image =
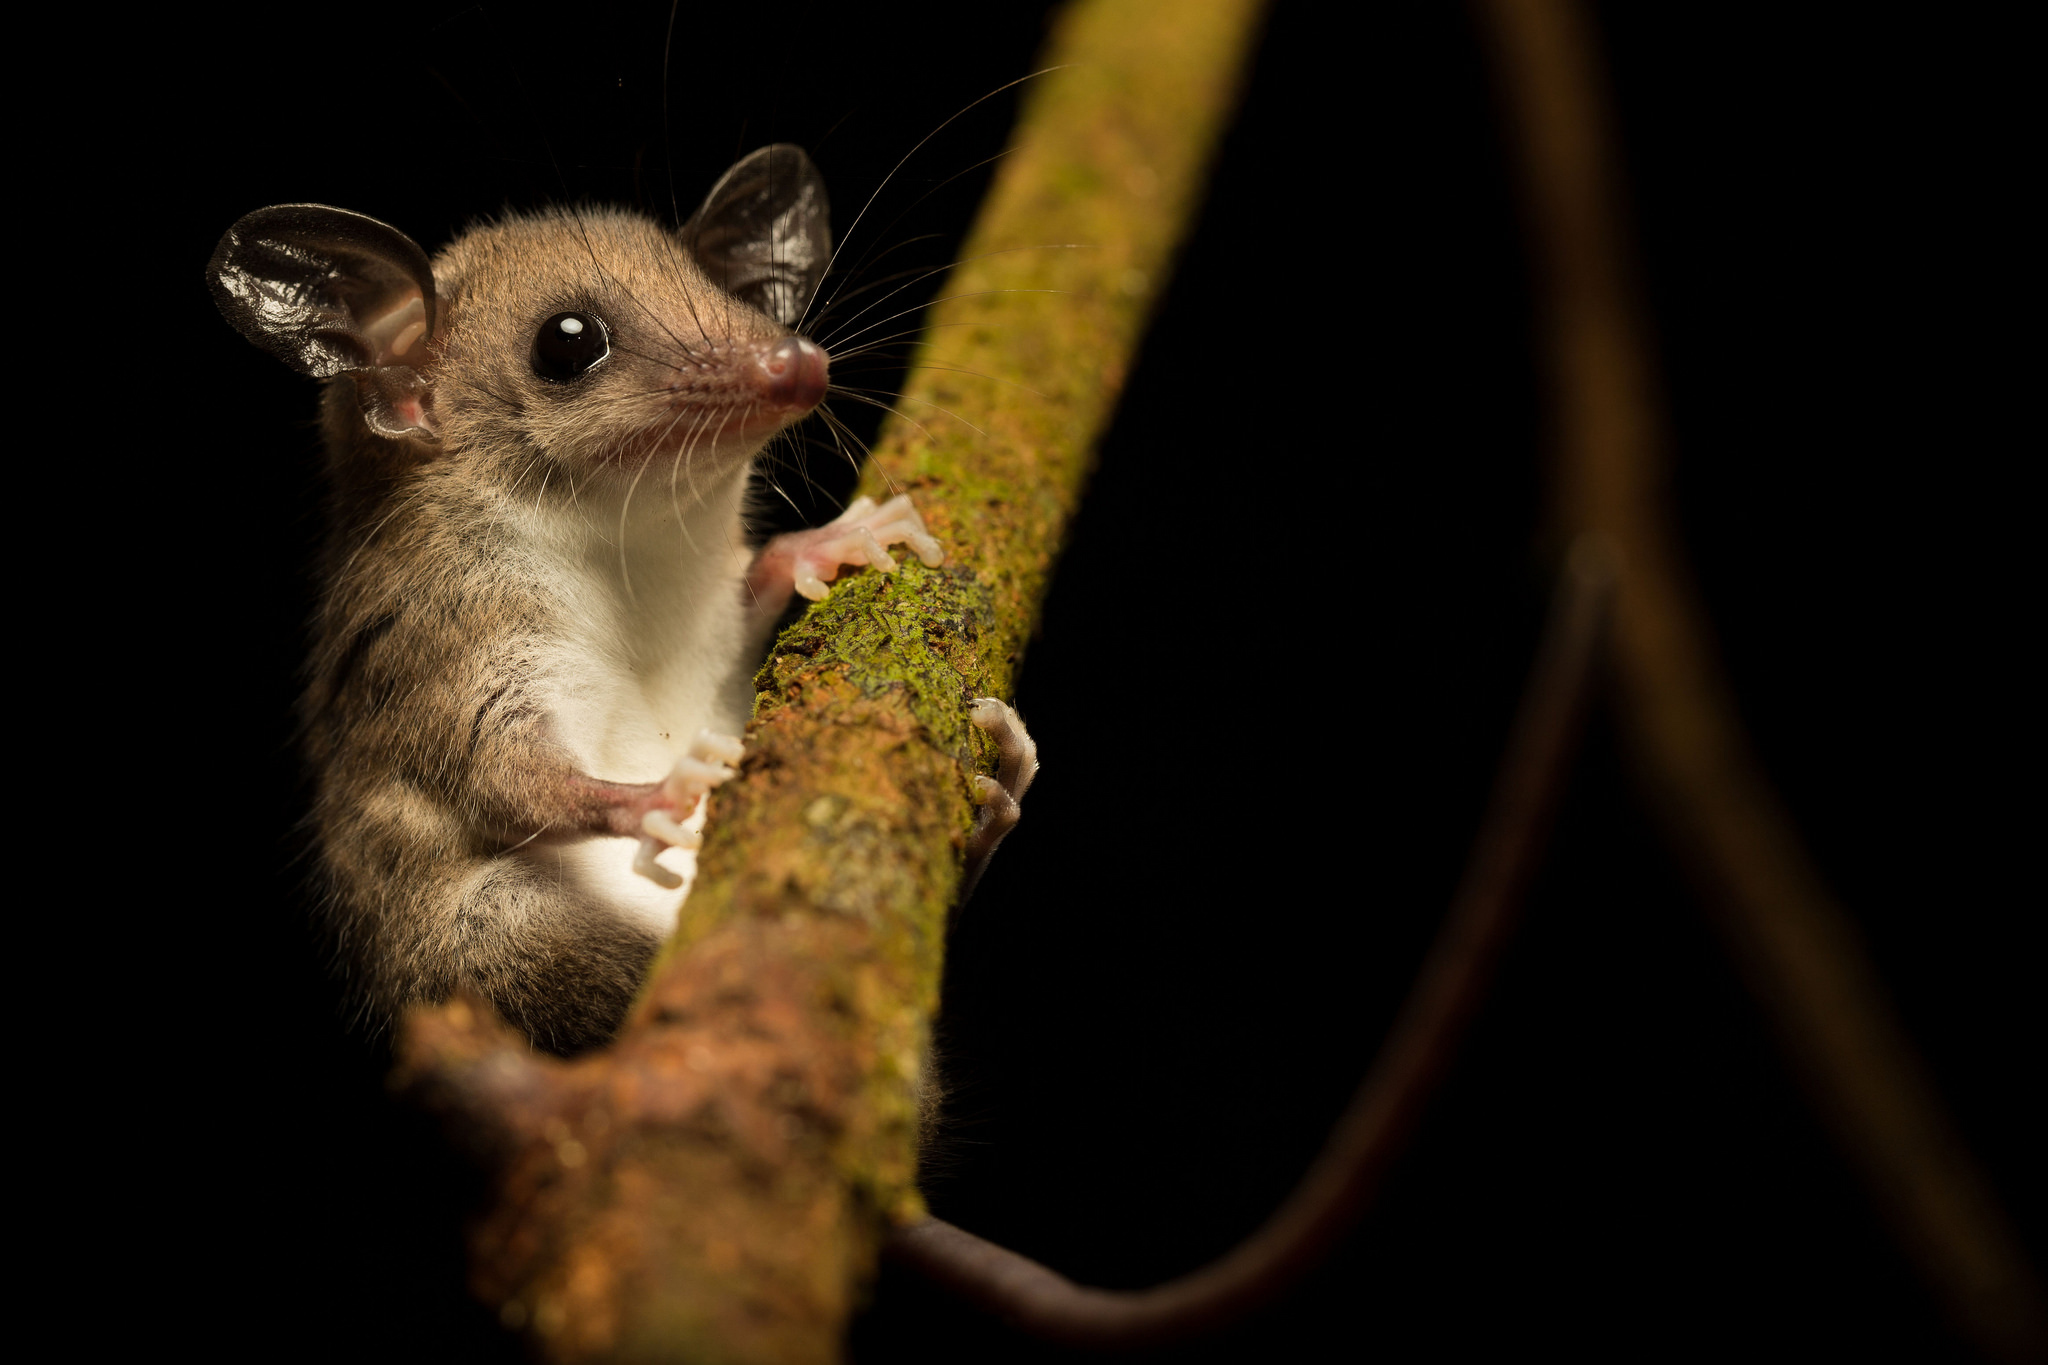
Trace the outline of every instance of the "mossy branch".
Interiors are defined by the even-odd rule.
[[[472,1239],[474,1288],[556,1360],[829,1361],[886,1230],[923,1214],[913,1181],[919,1064],[972,812],[969,776],[994,758],[966,717],[973,696],[1008,696],[1060,546],[1153,299],[1168,273],[1239,85],[1260,5],[1250,0],[1179,6],[1157,0],[1087,0],[1061,16],[1042,75],[1028,86],[1017,138],[931,321],[909,385],[865,473],[863,491],[909,490],[949,554],[944,566],[849,576],[778,640],[762,673],[742,776],[719,792],[695,888],[634,1012],[612,1048],[567,1064],[542,1060],[478,1008],[460,1002],[410,1019],[397,1083],[449,1112],[498,1170],[497,1202]]]

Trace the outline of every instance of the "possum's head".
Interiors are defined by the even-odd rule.
[[[828,366],[823,349],[792,333],[822,278],[831,252],[823,180],[800,148],[779,144],[756,151],[730,169],[679,232],[622,211],[557,209],[472,228],[431,261],[411,238],[374,218],[320,205],[281,205],[248,214],[226,232],[208,265],[208,283],[224,314],[249,339],[306,374],[352,376],[369,430],[399,442],[417,457],[557,463],[583,477],[609,470],[630,476],[652,459],[685,460],[694,468],[732,467],[824,399]]]

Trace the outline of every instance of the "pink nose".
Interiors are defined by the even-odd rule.
[[[807,412],[817,406],[825,395],[828,379],[828,355],[822,348],[805,338],[791,336],[777,343],[762,355],[760,363],[765,380],[763,395],[769,403],[795,411]]]

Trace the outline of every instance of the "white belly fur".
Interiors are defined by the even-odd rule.
[[[563,609],[560,645],[543,661],[540,699],[547,709],[551,733],[590,777],[642,784],[662,779],[702,728],[737,736],[743,729],[751,697],[743,578],[750,559],[738,513],[747,471],[743,470],[688,509],[665,498],[646,498],[627,508],[592,499],[577,518],[554,517],[533,526],[536,563]],[[561,878],[565,891],[667,934],[695,877],[694,851],[669,848],[657,860],[685,879],[678,889],[663,888],[631,871],[637,840],[606,836],[531,844],[517,853]],[[685,827],[702,830],[706,812],[702,805]]]

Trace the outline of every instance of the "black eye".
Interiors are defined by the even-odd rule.
[[[608,337],[603,322],[593,314],[582,312],[563,312],[550,317],[539,329],[532,346],[531,365],[537,376],[552,382],[563,382],[575,379],[603,360],[609,353]]]

